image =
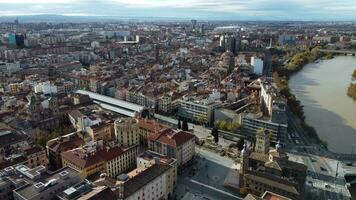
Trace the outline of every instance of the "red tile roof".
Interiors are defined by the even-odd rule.
[[[94,165],[95,164],[106,161],[109,161],[123,154],[128,150],[124,150],[119,147],[108,148],[106,147],[101,148],[91,153],[87,153],[86,150],[81,147],[71,150],[62,153],[62,157],[70,161],[80,167],[83,168]]]
[[[162,130],[168,128],[162,124],[155,121],[156,120],[140,119],[138,124],[141,129],[143,129],[147,130],[151,132],[158,132]]]
[[[65,139],[63,140],[59,139],[55,141],[51,144],[50,143],[48,147],[51,151],[59,153],[73,149],[78,147],[84,144],[84,140],[77,136],[76,136],[69,139]]]
[[[174,130],[170,129],[166,129],[162,131],[153,135],[149,136],[148,140],[153,141],[157,141],[161,143],[176,147],[182,145],[195,137],[194,135],[188,132],[182,131],[175,132]]]

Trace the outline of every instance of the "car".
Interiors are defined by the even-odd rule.
[[[325,185],[325,188],[331,188],[331,186],[327,183],[325,183],[324,187]]]
[[[314,158],[310,158],[312,162],[316,162],[316,159]]]

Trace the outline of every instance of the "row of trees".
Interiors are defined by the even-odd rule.
[[[241,125],[237,122],[232,122],[225,120],[217,120],[214,124],[216,128],[220,129],[221,130],[228,131],[232,132],[231,131],[237,130],[236,129],[241,127]]]
[[[189,129],[187,120],[183,120],[183,121],[182,123],[180,119],[178,119],[178,121],[177,128],[183,130],[184,131],[188,131]]]
[[[291,93],[288,85],[289,77],[303,68],[307,64],[323,57],[326,57],[327,59],[332,58],[332,55],[327,55],[321,52],[320,51],[319,47],[312,47],[302,52],[296,53],[290,60],[287,65],[282,65],[277,66],[276,70],[273,74],[273,79],[280,91],[280,93],[286,97],[288,102],[289,107],[293,113],[295,113],[302,121],[302,126],[304,130],[310,138],[315,139],[319,143],[326,146],[326,143],[321,140],[317,134],[314,128],[308,125],[305,121],[305,117],[304,113],[303,108],[300,101]]]

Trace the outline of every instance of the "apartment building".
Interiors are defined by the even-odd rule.
[[[146,119],[139,119],[138,125],[139,127],[139,133],[140,145],[142,145],[146,147],[148,146],[148,137],[167,128],[167,127],[160,123],[155,120],[151,120],[144,118]]]
[[[80,177],[79,172],[69,167],[65,167],[53,172],[47,171],[44,166],[39,166],[35,168],[29,168],[23,165],[19,165],[14,168],[13,167],[7,168],[3,171],[5,171],[4,179],[0,180],[7,182],[13,190],[13,197],[9,192],[7,198],[0,197],[3,200],[13,199],[16,200],[34,200],[55,199],[56,193],[60,192],[64,188],[69,187],[81,181]]]
[[[134,146],[138,144],[139,144],[139,120],[134,118],[121,118],[116,120],[115,120],[114,124],[115,134],[115,138],[116,140],[121,146],[126,147]]]
[[[152,135],[148,137],[148,146],[150,150],[166,156],[171,157],[176,159],[179,166],[183,165],[192,159],[195,153],[195,137],[193,134],[183,131],[175,131],[171,129],[166,129],[158,133]]]
[[[178,114],[181,118],[186,119],[192,122],[202,124],[212,124],[213,122],[214,116],[213,114],[215,109],[219,107],[222,104],[219,102],[211,101],[207,99],[201,99],[199,100],[195,98],[183,98],[178,100]]]
[[[114,192],[118,200],[127,200],[148,199],[157,200],[164,199],[168,199],[173,197],[173,191],[174,187],[169,182],[173,183],[175,178],[172,175],[173,171],[176,171],[174,161],[170,162],[163,162],[152,160],[152,162],[147,163],[144,165],[140,166],[127,174],[123,174],[118,177],[118,181],[116,183],[117,188]]]
[[[123,148],[116,146],[110,146],[104,145],[99,142],[90,142],[82,147],[71,150],[62,153],[62,162],[63,166],[69,166],[79,171],[83,179],[91,175],[96,174],[104,173],[111,177],[115,178],[120,174],[126,172],[131,169],[135,167],[135,163],[136,157],[138,153],[138,146],[132,146],[132,147],[123,149]]]

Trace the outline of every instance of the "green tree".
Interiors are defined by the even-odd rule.
[[[353,72],[352,77],[353,78],[355,78],[356,80],[356,68]]]
[[[219,134],[218,129],[214,127],[211,132],[211,133],[214,138],[215,143],[218,143],[219,139]]]
[[[355,101],[356,99],[356,83],[351,83],[349,87],[348,88],[347,95],[354,99]]]
[[[182,127],[183,132],[184,131],[188,131],[189,130],[188,125],[188,124],[187,120],[183,120]]]
[[[238,144],[236,144],[239,151],[241,151],[243,149],[244,143],[245,143],[244,138],[242,138],[236,143]]]
[[[181,121],[179,118],[178,121],[177,128],[180,129],[182,128]]]

